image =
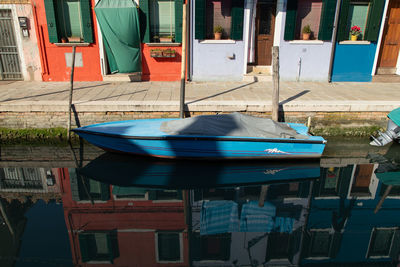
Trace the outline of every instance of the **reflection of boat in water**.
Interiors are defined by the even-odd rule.
[[[249,116],[237,113],[231,114],[200,116],[184,119],[156,119],[134,120],[96,124],[74,129],[77,134],[91,143],[108,151],[114,151],[138,155],[142,155],[164,158],[222,159],[291,158],[320,158],[325,146],[326,141],[321,136],[312,136],[308,134],[308,128],[302,124],[290,123],[279,123],[268,119]]]
[[[384,156],[376,154],[370,154],[369,157],[373,163],[378,163],[378,166],[375,171],[376,176],[386,187],[385,191],[376,207],[374,212],[377,213],[381,207],[383,203],[390,193],[393,187],[400,187],[400,161],[399,144],[393,144],[388,151]]]
[[[177,188],[220,187],[230,185],[239,185],[269,183],[311,178],[316,178],[320,176],[320,170],[319,161],[289,162],[282,163],[272,161],[268,162],[262,161],[209,162],[189,161],[165,161],[148,158],[139,158],[109,153],[105,153],[78,170],[80,174],[86,177],[103,182],[115,185],[126,186],[141,186],[152,187]]]

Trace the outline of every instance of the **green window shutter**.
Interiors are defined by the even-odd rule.
[[[149,19],[150,15],[149,10],[149,0],[140,0],[139,4],[140,10],[140,24],[141,34],[141,38],[143,41],[143,43],[150,43],[150,23]]]
[[[49,39],[50,43],[57,43],[59,42],[59,38],[57,30],[57,25],[55,13],[55,8],[53,0],[44,0],[47,23],[47,26],[49,35]]]
[[[365,39],[369,41],[376,42],[378,39],[383,10],[384,8],[385,0],[372,0],[367,21],[367,24],[365,32]]]
[[[339,42],[345,40],[347,40],[349,35],[349,32],[347,32],[347,26],[348,16],[349,12],[350,0],[342,0],[339,18],[337,36],[337,41]]]
[[[82,262],[87,262],[91,260],[93,256],[93,251],[92,251],[95,244],[94,243],[94,238],[93,234],[89,234],[85,233],[87,234],[79,234],[78,238],[79,240],[79,245],[81,254]]]
[[[301,248],[301,259],[307,258],[308,257],[310,253],[311,237],[311,233],[308,231],[304,231],[303,236],[303,244]]]
[[[340,249],[342,237],[342,234],[339,232],[334,232],[332,238],[331,249],[330,247],[329,256],[331,258],[336,258],[338,253]]]
[[[101,183],[101,200],[106,201],[110,199],[110,191],[109,184],[103,183]]]
[[[182,42],[182,28],[183,10],[183,0],[175,0],[175,42],[180,43]]]
[[[288,41],[291,40],[295,39],[296,20],[297,16],[297,0],[287,0],[286,17],[285,23],[285,27],[284,40]]]
[[[345,199],[347,196],[350,184],[351,177],[353,169],[353,166],[351,165],[349,166],[347,166],[341,169],[340,174],[338,189],[338,196]]]
[[[299,184],[299,187],[297,195],[300,198],[307,198],[309,196],[310,186],[310,182],[308,181],[304,182],[300,182]]]
[[[199,39],[201,40],[206,38],[206,0],[196,0],[195,2],[194,0],[195,6],[195,39]]]
[[[400,229],[396,229],[394,235],[392,244],[393,244],[390,251],[390,257],[394,258],[397,257],[400,252]]]
[[[330,41],[332,38],[332,34],[335,15],[336,7],[337,0],[323,0],[323,3],[321,15],[320,26],[319,30],[318,37],[319,40]]]
[[[232,0],[232,7],[231,14],[232,18],[231,23],[231,34],[230,38],[234,40],[243,40],[243,29],[244,9],[244,0]]]
[[[84,42],[88,43],[92,43],[94,42],[93,37],[93,26],[91,18],[91,13],[90,0],[80,0],[81,15],[82,29],[83,36]]]

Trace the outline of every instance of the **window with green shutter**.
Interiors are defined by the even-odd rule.
[[[144,43],[161,42],[182,42],[182,16],[183,0],[140,0],[139,4],[140,6],[140,18],[142,39]]]
[[[93,33],[91,15],[90,0],[45,0],[45,7],[50,43],[69,42],[73,43],[76,42],[82,42],[93,43]]]
[[[333,26],[335,14],[337,0],[288,0],[287,2],[285,26],[284,40],[288,41],[293,40],[323,40],[330,41],[332,37]],[[309,37],[303,35],[304,29],[309,27],[311,31]]]
[[[196,0],[195,5],[195,39],[214,39],[214,31],[218,28],[222,29],[222,39],[242,40],[243,38],[244,5],[244,0]]]
[[[109,262],[113,263],[113,259],[119,255],[118,246],[117,233],[114,231],[89,231],[78,234],[79,245],[81,256],[82,262],[96,261],[100,261]]]
[[[158,232],[157,234],[156,232],[157,244],[157,252],[158,258],[156,259],[160,262],[181,262],[182,260],[181,249],[181,240],[182,236],[181,233],[173,232]]]
[[[337,40],[339,41],[350,40],[351,38],[350,30],[352,26],[357,26],[361,28],[361,33],[357,36],[357,40],[365,40],[375,42],[377,41],[379,35],[380,25],[381,23],[385,0],[359,0],[353,1],[347,0],[343,0],[341,7],[339,18]]]

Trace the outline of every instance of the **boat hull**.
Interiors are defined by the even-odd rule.
[[[181,158],[204,159],[250,159],[273,158],[320,158],[325,147],[325,142],[314,140],[303,140],[281,139],[277,140],[267,139],[235,138],[206,138],[194,137],[190,138],[186,137],[145,137],[123,136],[108,135],[81,131],[76,131],[80,136],[89,142],[107,151],[119,152],[137,155],[148,156],[163,158]]]
[[[282,162],[274,161],[211,161],[207,162],[199,161],[178,160],[168,161],[148,158],[127,156],[108,153],[105,153],[78,170],[78,173],[83,176],[89,178],[105,183],[121,186],[131,186],[179,189],[188,189],[248,185],[280,183],[286,183],[290,181],[302,181],[306,179],[312,179],[320,177],[320,166],[319,161],[286,161]]]

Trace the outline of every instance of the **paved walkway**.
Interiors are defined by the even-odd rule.
[[[280,82],[280,103],[285,111],[380,111],[384,112],[389,111],[400,106],[400,83],[332,83],[310,82]],[[119,82],[75,82],[74,87],[73,102],[78,112],[149,111],[179,111],[179,100],[180,82],[139,82],[135,83]],[[186,86],[186,96],[185,101],[190,111],[214,112],[219,111],[271,111],[272,82],[189,82]],[[42,111],[65,112],[68,108],[69,92],[70,84],[66,82],[11,82],[1,81],[0,86],[0,112],[11,111],[20,112]]]

